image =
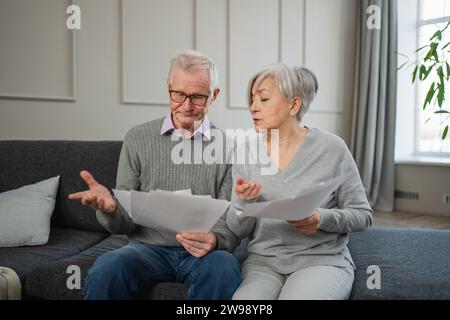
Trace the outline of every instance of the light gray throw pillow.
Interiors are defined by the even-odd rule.
[[[47,243],[49,237],[50,227],[50,219],[54,209],[56,196],[59,183],[59,175],[32,185],[28,185],[20,188],[0,193],[0,247],[14,247],[28,245],[42,245]]]

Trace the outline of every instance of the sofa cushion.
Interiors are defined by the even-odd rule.
[[[0,193],[0,215],[1,219],[0,228],[0,247],[13,247],[27,245],[42,245],[48,242],[50,230],[50,221],[54,208],[56,195],[58,187],[59,176],[58,176],[30,185],[24,186],[20,188]]]
[[[450,299],[450,231],[435,230],[395,229],[378,229],[374,228],[364,232],[350,234],[349,248],[357,268],[355,275],[355,281],[350,299]],[[367,280],[375,273],[366,271],[370,265],[378,266],[380,270],[380,289],[368,289]]]
[[[27,298],[38,298],[52,300],[72,300],[83,299],[82,291],[75,288],[71,289],[67,288],[67,280],[74,272],[68,273],[68,266],[75,266],[79,267],[81,279],[80,283],[82,288],[89,269],[93,264],[97,257],[107,252],[121,247],[127,244],[128,240],[125,236],[113,235],[106,238],[89,248],[64,259],[60,259],[38,267],[33,269],[29,274],[26,281],[25,288]]]
[[[100,233],[88,231],[60,228],[51,228],[49,240],[45,246],[29,246],[10,248],[0,248],[0,266],[8,267],[16,271],[22,281],[25,281],[28,273],[35,268],[65,258],[75,255],[99,242],[107,236],[105,233]]]
[[[0,154],[8,155],[0,158],[0,168],[8,168],[8,170],[0,170],[0,192],[9,190],[40,181],[52,176],[60,175],[59,187],[52,219],[52,226],[86,230],[106,233],[105,229],[97,221],[94,210],[77,202],[67,199],[68,194],[86,189],[86,185],[78,174],[84,169],[90,171],[97,180],[109,188],[114,188],[118,161],[122,142],[118,141],[25,141],[11,140],[9,141],[0,141]]]
[[[128,239],[122,235],[112,235],[90,248],[74,256],[49,263],[33,269],[27,277],[25,288],[26,294],[26,298],[36,298],[54,300],[64,299],[65,300],[74,300],[83,299],[83,294],[81,289],[69,289],[67,286],[67,281],[71,274],[67,273],[68,267],[74,265],[79,267],[81,279],[80,287],[83,288],[88,271],[98,257],[107,252],[121,247],[129,243]],[[146,294],[141,298],[154,300],[171,299],[185,299],[186,289],[183,284],[173,283],[158,283]]]

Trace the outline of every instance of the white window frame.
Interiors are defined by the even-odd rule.
[[[413,156],[418,157],[450,158],[450,152],[424,152],[419,150],[419,138],[420,115],[421,109],[418,105],[419,99],[419,81],[416,81],[414,86],[415,94],[415,98],[414,131],[414,145]],[[417,11],[416,48],[420,47],[419,46],[420,36],[420,28],[424,26],[429,25],[448,22],[450,20],[450,16],[445,16],[440,18],[436,18],[432,19],[422,20],[422,5],[424,1],[433,1],[431,0],[420,0],[416,2],[418,6]],[[446,139],[450,139],[450,135],[448,135]],[[417,59],[419,57],[419,53],[416,56]],[[449,97],[450,99],[450,94],[446,93]],[[448,104],[450,101],[446,100]]]

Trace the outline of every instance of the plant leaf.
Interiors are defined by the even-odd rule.
[[[446,139],[446,137],[448,133],[448,129],[449,129],[448,125],[447,125],[444,130],[442,136],[442,140]]]
[[[436,50],[434,50],[433,55],[435,61],[438,62],[440,61],[439,58],[438,54]]]
[[[425,62],[429,60],[433,57],[434,57],[436,53],[436,49],[438,45],[438,43],[431,43],[430,46],[430,48],[426,55],[424,59]],[[436,61],[438,61],[437,59]]]
[[[401,66],[397,68],[397,71],[401,70],[407,63],[408,65],[408,61],[406,62],[404,62]]]
[[[450,22],[449,20],[445,27],[440,31],[443,32],[450,26]]]
[[[428,70],[425,65],[421,65],[420,68],[419,78],[421,81],[426,80],[429,75],[433,69],[436,64],[435,62],[434,64],[428,67]]]
[[[425,65],[421,65],[419,71],[419,79],[420,81],[424,80],[425,72],[426,74],[426,69]]]
[[[449,42],[444,46],[443,47],[441,50],[442,51],[446,49],[450,44],[450,42]]]
[[[438,76],[441,81],[442,82],[443,82],[444,76],[443,66],[441,66],[443,65],[439,66],[436,70]]]
[[[394,51],[394,53],[404,57],[409,60],[409,57],[407,55],[397,51]]]
[[[439,85],[438,84],[437,100],[439,108],[441,108],[445,99],[445,90],[443,86]]]
[[[414,83],[416,79],[417,73],[419,66],[420,65],[416,65],[416,67],[414,69],[412,76],[412,83]]]
[[[430,46],[428,45],[424,45],[426,46],[421,47],[414,52],[415,53],[416,53]]]
[[[425,122],[424,124],[427,124],[431,119],[431,117],[429,117]]]
[[[445,110],[439,110],[434,112],[436,114],[450,114],[450,112]]]
[[[425,109],[427,104],[430,104],[433,97],[435,93],[435,85],[434,81],[431,85],[429,90],[426,96],[423,106],[423,110]]]
[[[440,41],[442,40],[442,32],[443,31],[439,30],[435,32],[433,36],[429,39],[431,41],[436,38]]]
[[[439,78],[438,88],[437,99],[438,105],[440,109],[445,99],[445,88],[444,75],[443,66],[441,65],[436,71]]]
[[[448,62],[446,60],[446,70],[447,74],[446,78],[447,82],[450,78],[450,66]]]
[[[436,64],[435,62],[434,64],[429,67],[427,71],[426,69],[423,80],[425,80],[429,75],[433,69]],[[441,68],[442,70],[442,67]]]

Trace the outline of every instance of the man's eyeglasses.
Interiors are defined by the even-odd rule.
[[[177,103],[183,103],[188,97],[192,104],[199,106],[204,106],[208,100],[209,96],[195,94],[193,95],[187,95],[184,93],[176,91],[170,90],[169,91],[169,92],[171,100]]]

